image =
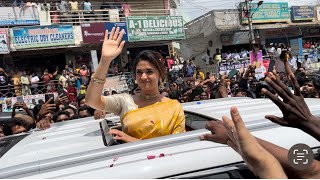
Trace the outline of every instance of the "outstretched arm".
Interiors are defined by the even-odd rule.
[[[124,30],[123,29],[120,33],[120,28],[118,27],[117,29],[113,28],[110,34],[110,36],[108,36],[108,31],[106,31],[105,37],[102,49],[102,54],[100,62],[92,79],[88,87],[85,100],[88,105],[95,109],[102,110],[106,109],[105,108],[104,101],[102,98],[101,93],[103,89],[104,82],[111,62],[114,59],[121,53],[125,43],[125,41],[121,41],[124,34]]]

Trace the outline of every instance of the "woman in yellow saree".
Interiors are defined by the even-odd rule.
[[[106,74],[111,63],[121,52],[125,42],[121,42],[124,32],[123,30],[113,28],[109,37],[107,30],[102,49],[102,56],[98,67],[92,77],[86,95],[86,104],[87,104],[96,109],[102,110],[113,113],[120,116],[122,125],[122,131],[114,129],[110,130],[110,134],[115,135],[114,139],[123,141],[124,142],[129,142],[156,137],[184,132],[185,132],[185,119],[183,110],[181,105],[178,101],[170,99],[160,94],[159,89],[159,85],[165,77],[165,68],[163,62],[161,62],[162,58],[160,53],[154,51],[146,50],[138,54],[133,64],[133,71],[138,85],[141,90],[141,92],[134,95],[124,94],[118,94],[110,96],[100,96],[105,82]]]

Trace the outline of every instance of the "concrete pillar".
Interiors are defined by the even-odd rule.
[[[93,70],[94,71],[97,69],[98,65],[98,60],[97,51],[96,50],[92,50],[90,51],[91,55],[91,61],[93,68],[92,66]]]

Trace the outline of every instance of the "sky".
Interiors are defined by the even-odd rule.
[[[181,4],[179,8],[178,6],[179,12],[179,14],[184,16],[184,21],[188,22],[212,10],[217,9],[236,9],[236,7],[240,2],[244,2],[246,0],[181,0]],[[289,6],[304,5],[316,5],[320,0],[264,0],[264,2],[288,2]],[[253,2],[258,2],[258,0],[253,0]]]

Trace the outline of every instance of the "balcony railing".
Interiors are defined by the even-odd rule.
[[[35,95],[39,94],[52,93],[57,92],[57,91],[59,84],[57,80],[52,80],[48,82],[39,82],[35,84],[29,85],[12,85],[0,86],[0,98],[11,97],[13,97],[25,95]],[[26,94],[23,94],[24,89],[25,90],[30,92]]]
[[[83,23],[104,22],[125,22],[126,18],[127,14],[120,10],[114,9],[100,9],[102,10],[97,10],[89,11],[81,10],[70,12],[68,12],[50,11],[51,23],[54,24],[72,24],[74,25]],[[164,11],[166,10],[160,9],[149,9],[147,10],[133,10],[130,12],[130,16],[159,16],[170,15],[170,12],[166,13]]]

